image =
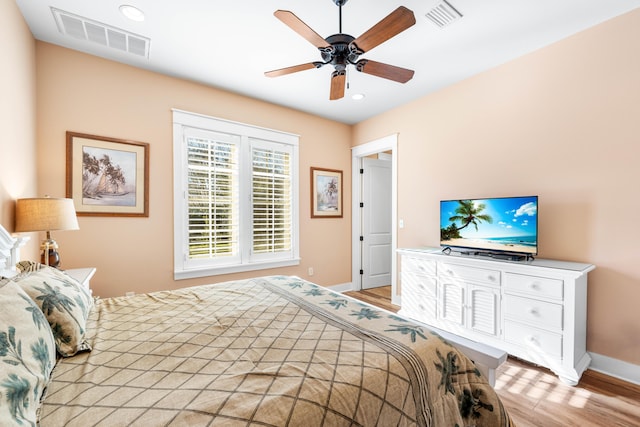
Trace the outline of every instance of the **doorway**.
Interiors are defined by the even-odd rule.
[[[370,256],[372,252],[378,256],[385,251],[387,255],[386,261],[390,267],[387,279],[385,284],[391,284],[392,292],[392,303],[399,305],[400,301],[396,291],[397,235],[397,133],[389,136],[357,146],[352,149],[352,286],[354,290],[363,290],[364,267],[371,265],[372,260]],[[390,222],[390,231],[389,242],[377,247],[372,250],[361,241],[365,226],[364,221],[370,221],[366,215],[375,215],[374,211],[363,213],[367,206],[360,207],[363,197],[371,188],[364,188],[374,184],[365,182],[360,173],[365,158],[380,153],[388,153],[390,157],[390,172],[385,179],[390,179],[390,201],[386,202],[390,205],[390,212],[385,213],[390,216],[390,220],[378,220],[373,222],[380,223],[386,221]],[[377,268],[373,275],[382,277],[382,271],[386,268]],[[382,203],[373,201],[369,207]]]

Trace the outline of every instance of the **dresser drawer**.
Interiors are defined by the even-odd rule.
[[[509,273],[505,273],[505,291],[508,293],[512,292],[525,294],[537,297],[541,297],[562,300],[563,298],[563,281],[558,279],[553,279],[541,277]]]
[[[423,274],[436,275],[436,262],[432,260],[403,256],[401,260],[401,268],[403,272],[413,272]]]
[[[417,320],[428,322],[436,319],[437,309],[437,287],[435,277],[424,276],[416,274],[402,272],[402,292],[401,296],[402,306],[402,311],[408,316]]]
[[[501,274],[500,271],[488,269],[472,267],[462,265],[443,263],[438,263],[438,274],[447,278],[451,278],[488,284],[499,286]]]
[[[552,303],[529,298],[525,298],[506,294],[504,298],[505,316],[511,319],[527,323],[538,327],[555,329],[561,331],[563,327],[563,305]]]
[[[418,293],[430,296],[434,298],[436,297],[436,280],[435,276],[429,276],[413,273],[408,273],[403,271],[402,275],[401,292],[404,297],[405,292]]]
[[[530,352],[537,354],[541,353],[547,356],[562,358],[562,335],[542,330],[515,322],[509,321],[505,321],[504,337],[506,341],[527,349]]]

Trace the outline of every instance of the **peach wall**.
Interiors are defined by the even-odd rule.
[[[640,228],[636,226],[635,215],[640,209],[640,55],[640,9],[632,12],[394,110],[354,126],[354,145],[399,131],[398,163],[399,167],[398,218],[404,220],[404,229],[398,230],[399,247],[439,246],[439,199],[539,194],[539,257],[594,263],[598,267],[589,275],[588,304],[588,351],[640,365],[640,318],[637,313],[640,290],[639,256]]]
[[[31,197],[36,195],[36,165],[34,160],[36,156],[36,94],[35,71],[36,67],[35,42],[15,3],[11,1],[1,1],[0,6],[0,55],[3,59],[3,65],[0,69],[0,115],[2,134],[0,138],[0,223],[11,233],[14,229],[14,219],[15,199],[22,197]],[[31,243],[21,251],[26,256],[37,256],[37,244]],[[39,242],[39,236],[32,232],[32,242]]]
[[[102,217],[79,217],[80,231],[57,232],[54,237],[59,243],[64,268],[94,266],[99,270],[92,281],[93,293],[105,297],[121,295],[128,291],[143,292],[164,289],[169,289],[263,274],[292,274],[307,277],[308,268],[312,266],[316,274],[311,278],[318,284],[333,285],[350,281],[350,208],[347,202],[343,219],[310,219],[310,188],[309,167],[316,166],[348,171],[350,167],[351,127],[314,116],[197,84],[101,59],[49,44],[37,42],[38,143],[40,172],[38,178],[40,191],[55,196],[65,196],[65,131],[72,131],[150,143],[150,218]],[[173,280],[173,246],[172,108],[180,109],[293,133],[300,135],[300,189],[301,265],[296,267],[177,281]],[[350,199],[350,177],[347,172],[344,176],[345,201]]]

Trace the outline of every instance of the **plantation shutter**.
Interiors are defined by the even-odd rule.
[[[174,119],[174,278],[183,279],[299,265],[299,137],[292,134],[173,109]]]
[[[292,251],[292,183],[291,148],[286,145],[252,140],[252,180],[252,257],[261,256],[268,259],[270,254],[275,254]]]
[[[190,130],[186,133],[188,181],[187,193],[188,225],[188,256],[190,260],[201,259],[225,258],[228,260],[239,256],[238,176],[238,152],[239,136],[196,130]]]

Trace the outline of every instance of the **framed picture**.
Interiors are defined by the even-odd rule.
[[[311,218],[340,218],[343,216],[342,203],[343,194],[342,187],[342,171],[338,170],[326,169],[311,167]]]
[[[66,195],[74,200],[77,216],[134,216],[149,217],[149,144],[67,131]]]

